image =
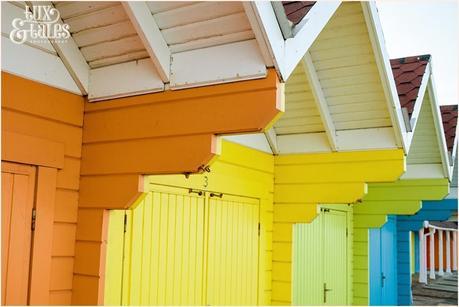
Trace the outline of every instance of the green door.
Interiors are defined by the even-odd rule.
[[[322,208],[320,214],[312,223],[306,224],[298,224],[294,225],[293,252],[293,283],[292,292],[294,305],[346,305],[348,302],[348,279],[347,266],[348,262],[347,241],[347,213],[342,211],[327,209]]]

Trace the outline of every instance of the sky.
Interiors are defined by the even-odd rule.
[[[384,34],[386,45],[390,58],[397,58],[407,56],[427,54],[432,54],[433,77],[440,105],[451,104],[458,104],[459,100],[458,86],[459,80],[459,0],[377,0],[377,6]]]

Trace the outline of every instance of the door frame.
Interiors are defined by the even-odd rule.
[[[57,179],[57,168],[34,164],[29,164],[18,161],[10,157],[8,161],[4,160],[1,161],[2,170],[17,171],[25,166],[34,167],[35,171],[35,194],[33,207],[36,211],[35,229],[32,233],[31,244],[31,256],[29,262],[29,275],[28,304],[33,305],[46,305],[50,304],[50,282],[52,253],[55,198]],[[54,165],[55,161],[50,164]]]

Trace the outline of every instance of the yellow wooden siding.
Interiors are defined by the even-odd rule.
[[[442,163],[439,144],[438,145],[437,133],[433,118],[431,102],[429,96],[429,92],[427,91],[424,96],[423,103],[417,120],[416,133],[414,134],[407,160],[407,164],[424,164],[429,163],[434,164],[438,164]]]
[[[274,128],[278,136],[279,135],[297,133],[323,132],[324,128],[320,116],[319,112],[314,101],[314,97],[311,91],[310,86],[305,74],[302,62],[300,62],[293,72],[285,86],[286,104],[286,108],[285,112],[275,124]]]
[[[250,264],[245,273],[256,270],[259,279],[250,281],[238,280],[237,283],[246,284],[247,295],[239,297],[227,304],[256,304],[267,305],[271,303],[272,244],[273,218],[273,176],[274,160],[273,156],[229,142],[222,141],[222,155],[212,164],[210,173],[197,174],[187,177],[183,175],[173,175],[149,176],[146,181],[145,191],[151,191],[160,186],[164,188],[173,186],[178,187],[187,187],[186,194],[189,194],[187,189],[213,191],[218,195],[210,198],[212,202],[227,201],[228,206],[223,204],[226,209],[230,214],[250,217],[257,218],[257,223],[250,226],[250,232],[254,241],[253,233],[255,230],[258,240],[258,249],[250,249],[250,254],[256,254],[258,261],[258,265]],[[234,206],[236,198],[252,205],[244,205],[248,211],[243,211],[241,206]],[[107,272],[111,270],[110,241],[108,245]],[[109,229],[109,241],[111,235],[113,213],[110,217]],[[110,304],[114,301],[107,298],[107,294],[112,292],[106,289],[106,304]],[[213,263],[209,260],[209,268],[216,265],[221,266],[221,263]],[[231,202],[237,211],[228,210]],[[228,247],[233,254],[239,249]],[[245,233],[243,242],[247,242],[247,228]],[[260,236],[258,236],[258,220],[260,224]],[[253,207],[257,207],[258,213],[254,214]],[[107,287],[114,283],[106,280]],[[130,221],[129,213],[136,209],[128,210],[128,221]],[[223,199],[218,198],[219,193],[223,193]],[[124,246],[131,244],[127,238]],[[227,223],[227,226],[235,227],[235,224]],[[236,291],[240,285],[236,285],[232,291]],[[248,293],[253,293],[255,296],[247,297]],[[237,230],[234,235],[241,236]],[[236,274],[242,278],[247,275]],[[211,192],[206,192],[208,198]],[[208,271],[206,276],[212,276]],[[252,206],[255,202],[259,206]],[[219,227],[223,225],[220,220]],[[253,241],[250,246],[255,246]],[[230,262],[230,257],[225,259]],[[210,232],[204,236],[210,236]],[[124,272],[125,278],[128,273]],[[205,223],[210,222],[205,219]],[[210,216],[208,212],[206,216]],[[209,227],[213,227],[211,223]]]

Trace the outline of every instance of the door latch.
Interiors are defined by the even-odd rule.
[[[327,286],[327,284],[325,283],[323,283],[323,302],[326,303],[327,301],[327,293],[328,291],[332,291],[332,289],[328,289]]]
[[[386,277],[382,271],[381,273],[381,287],[384,287],[384,284]]]

